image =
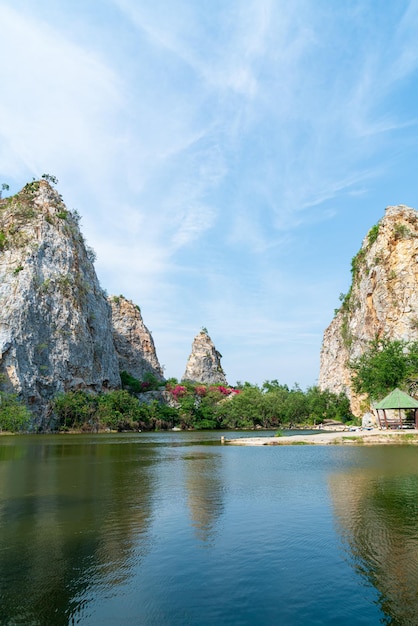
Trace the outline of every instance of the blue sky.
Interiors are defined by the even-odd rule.
[[[182,377],[193,338],[204,325],[219,349],[228,381],[262,382],[268,378],[304,387],[317,383],[322,335],[350,282],[350,261],[370,227],[381,218],[387,205],[403,203],[417,208],[418,116],[418,1],[352,0],[97,0],[0,0],[0,182],[9,183],[11,193],[45,172],[59,177],[58,188],[68,207],[78,209],[84,234],[98,255],[96,267],[102,286],[111,294],[122,294],[140,305],[167,377]]]

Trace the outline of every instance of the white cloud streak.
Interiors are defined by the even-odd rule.
[[[70,207],[80,209],[87,238],[98,252],[98,270],[107,290],[135,298],[156,319],[155,332],[168,341],[166,311],[170,309],[172,354],[178,356],[178,327],[182,337],[210,321],[223,339],[229,335],[252,347],[290,336],[309,342],[328,315],[311,303],[309,314],[302,314],[300,292],[309,293],[309,286],[300,275],[289,279],[285,267],[296,247],[296,235],[302,228],[323,228],[338,216],[338,207],[350,198],[365,198],[392,167],[407,141],[416,136],[416,108],[404,106],[403,96],[416,97],[409,85],[418,68],[418,3],[414,0],[378,11],[373,0],[327,5],[308,0],[215,1],[203,5],[187,0],[171,3],[166,0],[112,0],[95,9],[63,0],[59,7],[44,0],[34,5],[27,0],[4,1],[0,7],[2,34],[0,42],[0,171],[5,180],[23,182],[46,171],[60,177],[60,190]],[[319,277],[314,285],[329,307],[328,281]],[[269,267],[281,267],[279,278]],[[238,303],[245,303],[245,315]]]

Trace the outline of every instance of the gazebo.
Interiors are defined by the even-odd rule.
[[[373,407],[376,411],[378,421],[380,428],[401,428],[405,425],[405,421],[402,420],[402,410],[413,410],[414,414],[414,422],[415,428],[418,428],[418,401],[406,393],[397,388]],[[388,410],[392,412],[391,416],[387,414]],[[393,412],[397,410],[397,417]]]

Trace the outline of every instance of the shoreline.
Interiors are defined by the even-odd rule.
[[[418,445],[418,429],[398,430],[381,430],[375,429],[372,431],[337,431],[304,435],[300,435],[276,437],[253,437],[234,439],[227,439],[221,436],[221,443],[226,445],[259,446],[266,445],[270,446],[285,445],[368,445],[408,444]]]

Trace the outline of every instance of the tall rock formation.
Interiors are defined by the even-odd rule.
[[[119,369],[126,372],[141,381],[147,373],[153,374],[158,379],[163,380],[163,371],[158,360],[153,339],[148,329],[144,324],[139,307],[122,296],[113,296],[108,298],[112,311],[112,322],[114,342],[119,361]]]
[[[17,393],[19,397],[27,402],[35,417],[35,425],[41,428],[48,428],[48,401],[58,392],[79,388],[95,391],[120,386],[120,380],[117,355],[113,343],[110,306],[99,284],[93,265],[93,252],[86,246],[79,229],[77,215],[67,210],[59,195],[45,180],[28,183],[18,195],[0,201],[0,375],[3,390]]]
[[[214,344],[208,334],[206,329],[202,329],[198,335],[194,339],[192,346],[192,350],[187,363],[185,372],[183,376],[182,380],[210,384],[219,384],[228,385],[221,364],[222,355],[217,351]]]
[[[369,231],[358,254],[352,259],[352,285],[335,317],[324,333],[321,355],[319,386],[337,393],[344,390],[350,398],[353,412],[358,415],[362,413],[361,398],[355,396],[351,388],[351,372],[347,365],[350,360],[361,355],[370,341],[378,337],[386,336],[391,339],[400,339],[410,341],[418,341],[418,211],[403,205],[388,207],[382,220]]]

